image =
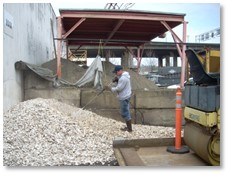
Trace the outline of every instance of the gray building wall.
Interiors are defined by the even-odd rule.
[[[14,66],[15,62],[22,60],[29,63],[39,65],[50,60],[54,58],[54,50],[52,33],[50,20],[54,21],[53,22],[54,36],[57,37],[57,27],[56,16],[50,3],[4,3],[3,6],[3,110],[5,111],[14,105],[23,100],[24,95],[23,78],[23,71],[17,71]]]

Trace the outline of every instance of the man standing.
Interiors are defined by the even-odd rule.
[[[128,72],[124,71],[121,65],[116,65],[113,71],[113,73],[115,73],[117,77],[117,86],[111,88],[111,91],[117,93],[117,97],[118,97],[120,102],[120,106],[121,114],[123,118],[126,122],[127,128],[122,129],[122,130],[130,132],[132,132],[131,118],[130,109],[131,88],[130,76]]]

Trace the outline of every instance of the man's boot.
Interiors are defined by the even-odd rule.
[[[119,129],[122,131],[128,131],[128,126],[127,128],[128,124],[127,126],[127,120],[126,122],[126,127]]]
[[[132,132],[132,129],[131,120],[127,121],[126,122],[127,127],[122,128],[119,130],[125,131]]]
[[[127,126],[128,132],[132,132],[132,127],[131,120],[130,120],[126,122]]]

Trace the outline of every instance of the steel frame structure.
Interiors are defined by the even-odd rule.
[[[64,9],[60,9],[60,15],[58,18],[58,37],[54,39],[57,40],[57,75],[59,79],[61,76],[61,42],[66,40],[68,45],[78,45],[79,49],[83,45],[98,45],[99,42],[103,41],[103,46],[123,46],[127,48],[130,46],[138,47],[137,58],[139,68],[141,61],[141,51],[143,51],[145,44],[151,42],[151,40],[162,35],[168,31],[170,32],[176,45],[179,54],[182,61],[181,84],[182,89],[184,86],[185,76],[186,58],[185,54],[186,46],[186,39],[187,23],[184,19],[185,14],[163,13],[156,12],[136,11],[104,10],[82,10]],[[183,23],[183,35],[181,40],[173,30],[173,28]]]

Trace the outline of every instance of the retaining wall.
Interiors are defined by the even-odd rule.
[[[32,99],[37,97],[48,98],[54,98],[62,102],[79,107],[83,107],[87,110],[89,110],[105,117],[114,119],[119,121],[123,121],[120,115],[119,108],[119,102],[115,94],[109,91],[105,91],[99,95],[99,91],[92,89],[80,89],[72,87],[59,88],[55,88],[47,81],[41,78],[31,71],[25,79],[25,93],[24,100]],[[142,124],[154,125],[167,126],[175,126],[175,114],[176,94],[176,90],[159,88],[158,89],[147,91],[134,91],[131,100],[131,112],[133,120],[133,123]],[[183,102],[183,108],[184,106],[184,99]]]

